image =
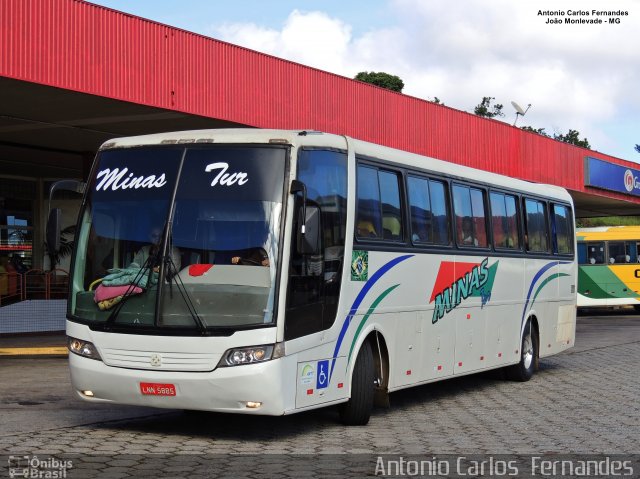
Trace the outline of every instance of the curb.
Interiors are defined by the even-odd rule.
[[[56,346],[54,347],[26,347],[4,348],[0,348],[0,358],[14,358],[18,357],[23,358],[52,357],[68,357],[68,350],[66,346]]]

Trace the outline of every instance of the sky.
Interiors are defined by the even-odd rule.
[[[382,71],[399,76],[405,83],[404,94],[428,100],[437,98],[447,106],[470,112],[486,95],[503,105],[504,117],[498,119],[512,125],[517,118],[512,100],[525,109],[531,105],[525,116],[518,118],[517,125],[544,129],[549,134],[566,133],[569,129],[578,130],[581,138],[587,138],[593,150],[640,163],[640,155],[633,147],[640,142],[640,0],[285,0],[281,1],[247,0],[92,0],[98,4],[351,78],[361,71]],[[603,24],[565,24],[564,20],[602,20]],[[593,11],[627,11],[627,15],[616,16],[594,15]],[[620,23],[609,23],[609,18],[618,18]],[[589,14],[570,14],[578,10]],[[546,23],[557,18],[561,23]]]

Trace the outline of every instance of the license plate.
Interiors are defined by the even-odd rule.
[[[143,395],[169,396],[176,396],[176,390],[174,384],[154,383],[140,383],[140,390]]]

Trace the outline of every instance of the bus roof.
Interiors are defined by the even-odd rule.
[[[265,144],[289,144],[295,146],[306,146],[327,147],[347,150],[347,141],[345,136],[310,130],[283,130],[244,128],[235,129],[217,129],[180,131],[111,139],[104,143],[100,149],[136,147],[150,145],[207,143],[220,144],[228,143]],[[358,154],[378,159],[406,167],[427,170],[452,178],[470,179],[501,188],[523,192],[561,200],[568,203],[574,203],[567,191],[559,186],[533,183],[428,157],[359,140],[348,138]]]
[[[577,241],[596,241],[619,240],[636,240],[640,241],[640,226],[604,226],[602,227],[580,228],[576,229]]]

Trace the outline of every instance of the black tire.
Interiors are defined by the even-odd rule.
[[[505,372],[508,379],[515,381],[525,382],[531,379],[537,369],[538,365],[539,351],[537,334],[533,328],[530,320],[528,320],[523,333],[520,352],[521,356],[520,362],[505,369]]]
[[[341,422],[346,425],[366,425],[369,421],[373,408],[374,390],[375,372],[372,348],[369,342],[365,341],[360,350],[357,357],[353,372],[351,387],[351,397],[347,403],[341,404],[339,410]]]

